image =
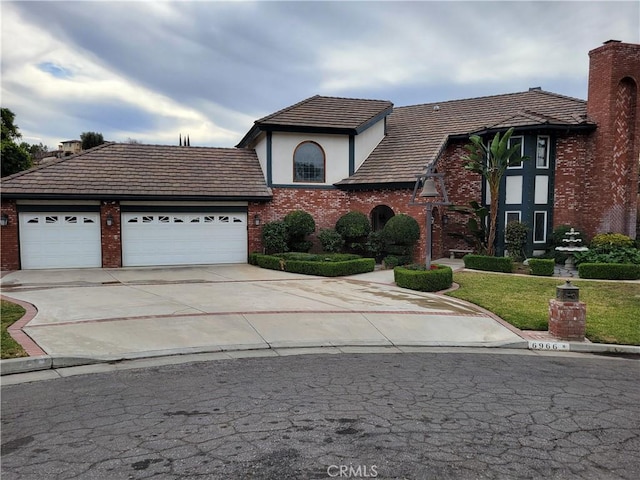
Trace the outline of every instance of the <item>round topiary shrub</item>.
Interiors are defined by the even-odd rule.
[[[301,240],[308,235],[314,232],[316,227],[314,219],[309,213],[302,210],[296,210],[287,214],[284,219],[284,223],[287,229],[287,233],[289,237]]]
[[[404,214],[398,214],[389,219],[382,230],[382,236],[386,245],[398,245],[408,247],[407,250],[417,242],[420,236],[420,228],[418,222],[411,216]]]
[[[291,212],[286,215],[283,221],[286,227],[287,239],[287,245],[289,250],[306,252],[311,248],[312,243],[306,240],[306,236],[314,232],[316,227],[315,222],[310,214],[301,210],[297,210]]]
[[[371,232],[371,226],[368,218],[364,213],[356,211],[350,211],[339,218],[334,229],[348,242],[356,241],[365,237]]]

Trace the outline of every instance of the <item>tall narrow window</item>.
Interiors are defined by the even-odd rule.
[[[524,156],[524,137],[520,136],[511,136],[513,137],[509,138],[508,147],[510,148],[515,145],[520,144],[520,157]],[[521,161],[518,163],[516,163],[508,167],[508,169],[518,169],[522,168],[522,163]]]
[[[546,243],[547,216],[547,211],[538,211],[534,213],[534,237],[533,239],[534,243]]]
[[[550,141],[548,136],[537,136],[536,159],[536,168],[549,168],[549,145]]]
[[[325,155],[323,150],[317,143],[308,141],[299,144],[294,153],[294,182],[306,182],[323,183],[325,180]]]

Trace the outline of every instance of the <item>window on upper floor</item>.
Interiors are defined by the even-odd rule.
[[[520,136],[512,136],[508,142],[508,149],[515,145],[520,144],[520,157],[524,156],[524,137]],[[508,167],[508,169],[521,169],[523,166],[521,161]]]
[[[550,136],[537,136],[536,159],[536,168],[549,168],[549,154]]]
[[[325,155],[323,150],[316,142],[306,141],[297,146],[294,153],[294,182],[304,182],[323,183],[325,180]]]

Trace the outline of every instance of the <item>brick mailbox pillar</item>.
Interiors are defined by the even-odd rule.
[[[551,335],[562,340],[583,341],[585,336],[586,328],[586,304],[579,301],[579,289],[573,285],[568,280],[565,284],[557,287],[556,299],[551,299],[549,303],[549,324],[548,328]]]

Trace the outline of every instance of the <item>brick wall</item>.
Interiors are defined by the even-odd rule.
[[[0,227],[0,270],[5,271],[19,270],[20,264],[18,230],[18,217],[15,200],[3,200],[1,204],[1,215],[7,215],[8,221],[7,226]]]
[[[593,222],[587,226],[590,234],[611,231],[621,233],[635,237],[637,217],[638,161],[640,154],[640,101],[638,101],[638,83],[640,79],[640,45],[610,42],[590,52],[590,61],[587,114],[598,126],[595,136],[594,153],[593,161],[588,164],[587,176],[591,180],[585,196],[585,206],[593,218]]]
[[[122,266],[121,229],[120,207],[119,202],[103,201],[101,205],[100,215],[101,229],[102,261],[103,268],[117,268]],[[107,219],[110,214],[113,221],[111,226],[107,226]]]
[[[586,192],[591,188],[592,180],[587,174],[587,166],[592,163],[591,154],[593,150],[594,139],[592,135],[571,133],[556,136],[556,161],[554,187],[553,228],[563,225],[569,225],[590,236],[595,229],[594,220],[585,203]]]
[[[394,190],[344,191],[335,189],[273,188],[273,200],[267,204],[249,203],[249,251],[262,251],[261,233],[262,226],[266,223],[283,219],[287,213],[296,210],[304,210],[312,215],[316,224],[316,232],[309,238],[318,245],[316,235],[322,229],[332,229],[340,217],[350,211],[359,211],[371,218],[371,212],[377,205],[385,205],[391,208],[395,214],[403,213],[412,216],[419,223],[421,230],[421,237],[414,252],[415,260],[422,259],[426,254],[425,235],[426,212],[425,207],[417,206],[409,206],[412,190]],[[441,235],[441,212],[434,212],[434,223],[433,253],[434,259],[442,255],[443,249]],[[260,215],[261,224],[258,228],[252,223],[256,214]]]

